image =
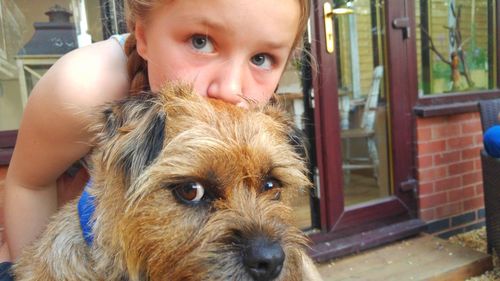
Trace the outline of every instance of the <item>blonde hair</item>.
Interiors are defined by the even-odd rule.
[[[133,95],[150,89],[147,67],[147,62],[138,53],[136,47],[136,38],[134,32],[136,24],[138,20],[146,21],[151,12],[171,0],[127,0],[127,16],[127,26],[130,33],[125,44],[125,52],[128,58],[127,63],[127,70],[130,82],[130,91]],[[293,46],[292,51],[298,46],[301,41],[309,15],[310,8],[309,4],[309,0],[295,0],[299,2],[300,8],[300,14],[298,30]]]

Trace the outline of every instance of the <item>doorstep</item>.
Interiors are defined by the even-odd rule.
[[[320,273],[326,281],[335,281],[339,280],[348,281],[361,280],[365,281],[378,280],[384,281],[395,280],[429,280],[452,281],[465,280],[470,277],[479,275],[492,268],[492,256],[447,241],[431,235],[423,234],[417,237],[397,242],[351,256],[317,264]]]

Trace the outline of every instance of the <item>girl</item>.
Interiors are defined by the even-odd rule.
[[[198,94],[241,106],[246,106],[245,100],[252,100],[262,104],[268,102],[278,82],[290,55],[300,40],[309,13],[308,0],[127,0],[128,10],[127,20],[130,33],[129,37],[117,37],[76,50],[64,56],[46,73],[33,90],[25,110],[15,149],[6,178],[5,222],[8,253],[5,246],[2,254],[10,253],[10,259],[15,260],[20,254],[24,246],[32,242],[42,231],[50,216],[56,211],[58,200],[58,189],[64,193],[73,190],[80,192],[86,178],[72,183],[73,189],[60,177],[71,164],[85,156],[91,148],[88,144],[92,136],[84,130],[89,122],[79,114],[82,110],[138,93],[143,90],[157,91],[165,81],[180,80],[192,83]]]

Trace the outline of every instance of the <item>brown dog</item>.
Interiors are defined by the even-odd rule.
[[[16,280],[284,280],[313,280],[305,268],[310,266],[310,261],[304,253],[305,240],[300,230],[292,226],[290,202],[299,189],[310,186],[303,161],[296,150],[291,122],[281,110],[271,106],[250,110],[246,110],[215,100],[206,99],[192,93],[189,87],[171,87],[165,89],[162,94],[133,97],[106,107],[93,128],[98,136],[91,158],[91,187],[86,190],[95,207],[90,220],[81,225],[81,201],[68,204],[56,214],[41,239],[25,251],[15,267]],[[93,237],[86,243],[82,229],[90,224]]]

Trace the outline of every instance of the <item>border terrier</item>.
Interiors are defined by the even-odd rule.
[[[157,94],[147,93],[107,105],[95,117],[95,121],[91,128],[96,135],[90,159],[91,180],[81,197],[63,207],[52,219],[41,238],[25,250],[13,269],[17,280],[238,280],[318,280],[305,268],[313,266],[305,251],[306,240],[300,230],[293,226],[290,202],[300,189],[311,187],[303,160],[297,148],[301,146],[294,133],[292,122],[277,106],[270,105],[246,109],[197,95],[189,85],[170,85]]]

